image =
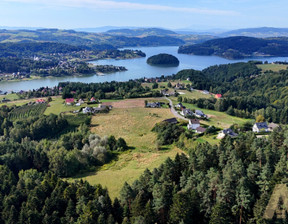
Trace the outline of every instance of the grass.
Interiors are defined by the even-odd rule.
[[[140,150],[152,150],[155,148],[156,136],[151,130],[155,124],[165,119],[173,117],[169,109],[159,108],[114,108],[107,114],[100,114],[92,117],[92,131],[102,136],[108,135],[114,135],[116,138],[123,137],[126,141],[129,146],[134,147]]]
[[[180,94],[180,96],[192,99],[206,98],[210,98],[213,97],[209,94],[204,94],[200,91],[198,90],[194,90],[190,92],[191,91],[183,90],[177,90],[178,93],[183,93],[185,94]]]
[[[168,157],[174,158],[177,153],[181,153],[182,151],[176,148],[166,150],[162,151],[145,152],[128,152],[124,153],[119,156],[118,160],[104,166],[103,166],[101,170],[80,176],[73,178],[69,178],[68,181],[73,181],[79,179],[87,180],[92,185],[100,184],[103,186],[108,188],[110,197],[113,199],[119,196],[120,191],[125,181],[131,184],[143,173],[146,168],[150,169],[151,171],[155,168],[159,167]]]
[[[174,158],[177,153],[184,152],[173,145],[165,147],[161,150],[156,150],[156,134],[151,131],[155,124],[165,119],[173,117],[169,109],[161,108],[151,108],[137,107],[135,108],[114,108],[107,114],[98,114],[92,117],[92,132],[99,134],[100,136],[113,135],[117,138],[121,137],[125,139],[128,145],[133,150],[119,154],[117,160],[105,165],[95,172],[87,173],[83,175],[68,179],[70,181],[81,179],[87,180],[91,184],[101,184],[106,187],[107,187],[112,198],[119,196],[120,191],[125,181],[131,184],[142,174],[145,169],[151,169],[158,167],[169,157]]]
[[[263,72],[270,71],[270,70],[274,72],[279,72],[281,70],[286,70],[288,66],[288,65],[280,64],[261,64],[256,66],[261,69],[262,69]]]
[[[52,113],[57,115],[63,112],[68,112],[78,110],[82,107],[86,107],[88,105],[85,103],[80,106],[78,106],[72,105],[74,106],[65,105],[65,99],[62,99],[61,96],[56,96],[58,97],[52,97],[52,101],[50,102],[49,103],[50,107],[47,108],[44,114],[47,115],[51,114]],[[98,106],[97,104],[93,104],[89,106],[93,106],[92,107]]]
[[[6,99],[10,99],[8,100],[14,101],[19,99],[19,96],[15,93],[11,94],[13,93],[5,95],[0,95],[0,101],[5,98]]]

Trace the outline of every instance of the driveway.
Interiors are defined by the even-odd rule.
[[[189,121],[189,119],[185,118],[179,114],[178,113],[175,109],[171,100],[172,99],[167,98],[169,97],[164,97],[165,99],[169,101],[170,109],[170,110],[174,116],[180,119],[187,121]]]

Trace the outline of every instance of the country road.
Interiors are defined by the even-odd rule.
[[[186,118],[185,118],[179,114],[178,113],[173,106],[173,104],[171,100],[172,99],[170,99],[166,97],[164,97],[165,99],[169,101],[170,109],[170,110],[173,114],[174,116],[183,120],[188,121],[190,120]]]

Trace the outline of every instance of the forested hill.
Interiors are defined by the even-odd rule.
[[[180,46],[178,52],[183,54],[206,55],[214,55],[230,59],[241,59],[246,57],[259,56],[288,56],[288,38],[276,38],[266,39],[256,38],[250,37],[238,36],[236,37],[232,37],[224,38],[209,40],[201,44],[189,45],[184,46]]]
[[[118,48],[120,47],[143,46],[165,46],[169,45],[178,46],[183,45],[185,42],[179,38],[170,36],[155,36],[135,37],[117,36],[111,35],[107,33],[97,33],[77,32],[73,30],[44,29],[40,29],[38,30],[0,30],[0,43],[15,42],[55,42],[67,44],[80,46],[82,45],[89,46],[97,44],[98,45],[111,45]]]

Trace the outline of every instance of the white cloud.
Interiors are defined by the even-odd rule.
[[[176,12],[193,13],[197,14],[216,15],[235,15],[240,14],[234,11],[216,10],[211,9],[189,8],[165,6],[166,5],[148,4],[125,2],[119,1],[121,2],[106,0],[51,0],[3,0],[9,2],[34,3],[40,5],[55,6],[78,7],[83,7],[101,9],[119,9],[138,10],[142,10],[165,11]]]

